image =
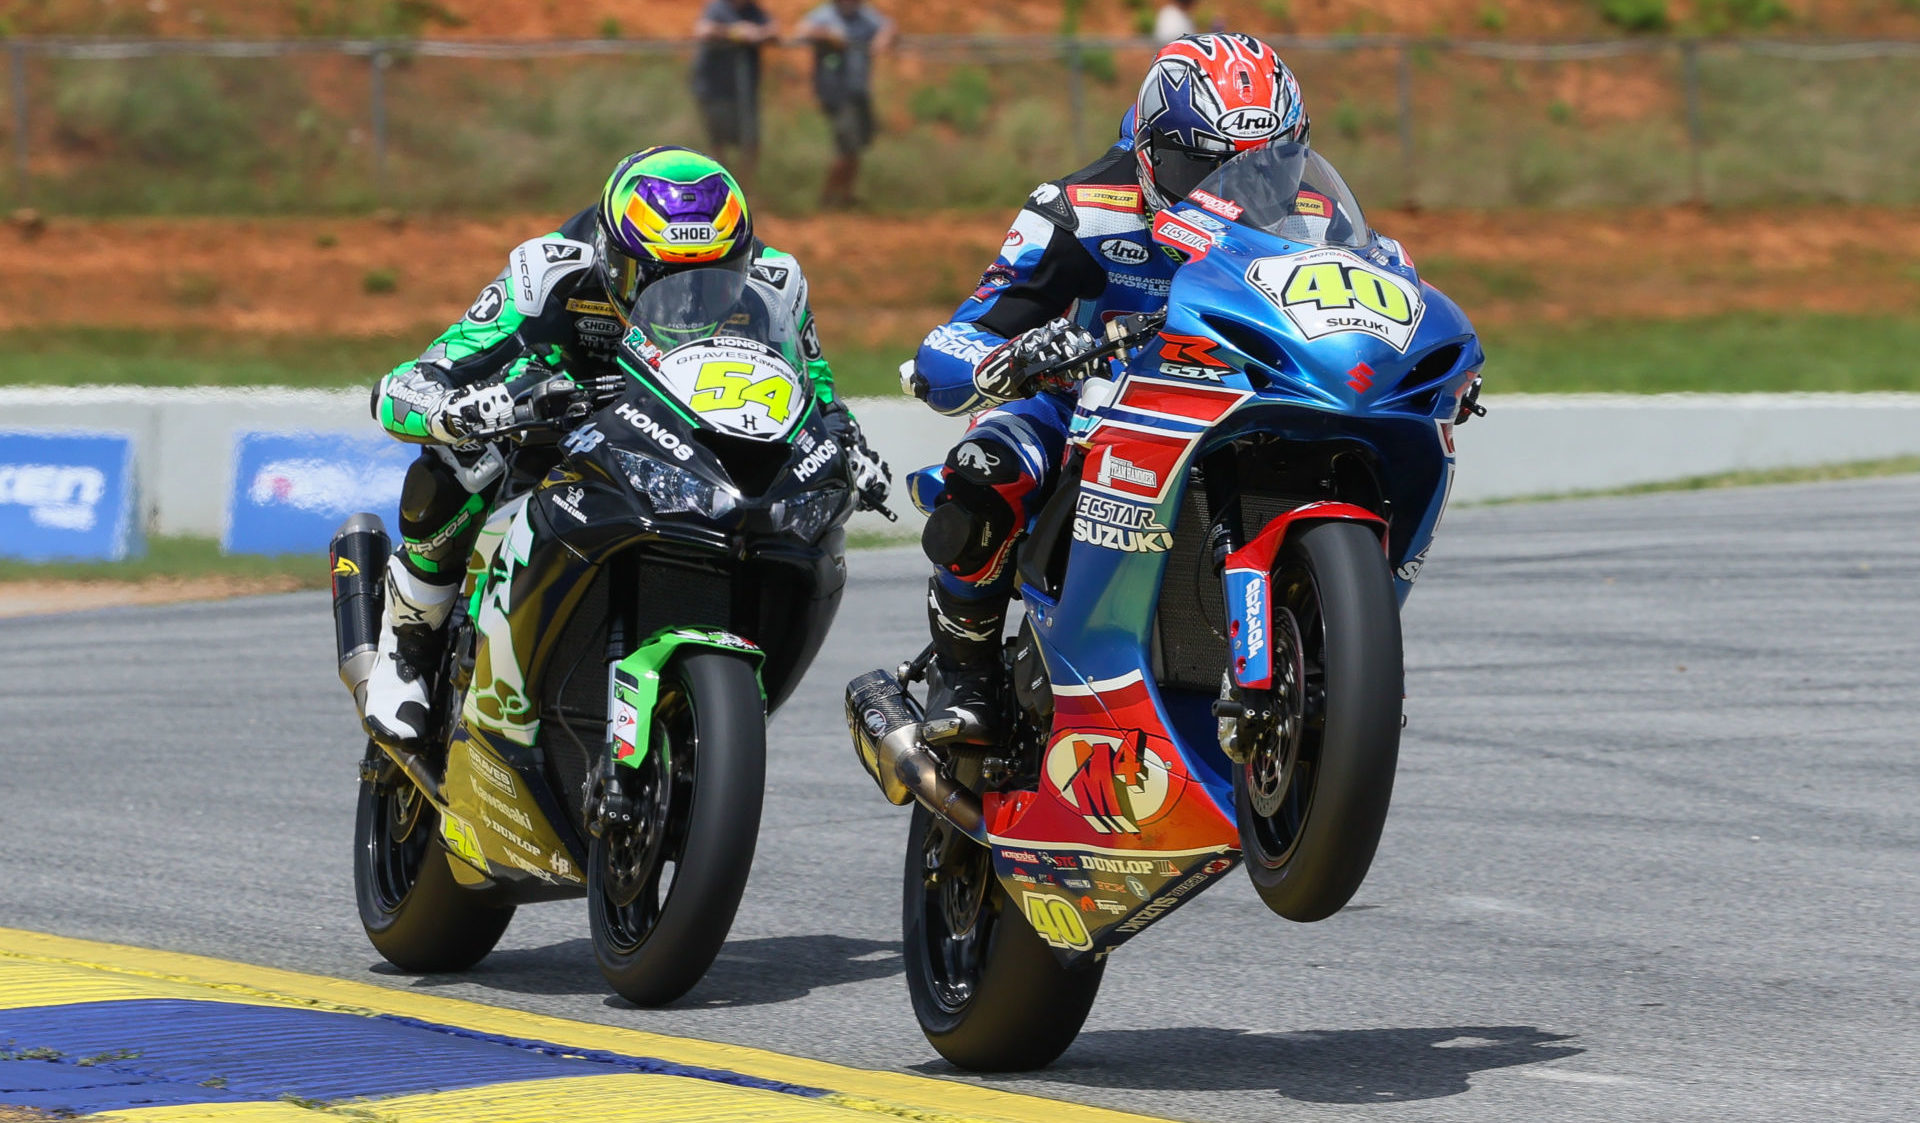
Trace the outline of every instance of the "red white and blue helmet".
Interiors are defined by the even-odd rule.
[[[1155,57],[1141,86],[1134,111],[1135,143],[1139,180],[1149,207],[1156,212],[1182,199],[1223,163],[1240,153],[1278,142],[1308,143],[1310,123],[1296,78],[1271,46],[1244,33],[1188,35],[1169,43]]]

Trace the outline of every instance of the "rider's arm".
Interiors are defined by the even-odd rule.
[[[969,412],[990,404],[974,385],[974,372],[989,354],[1013,338],[1065,314],[1077,300],[1097,298],[1105,289],[1107,273],[1056,214],[1044,213],[1031,201],[1017,217],[995,262],[984,273],[977,288],[950,320],[930,333],[916,354],[912,391],[940,412],[951,415]],[[1048,184],[1035,193],[1036,201],[1050,190],[1057,196],[1059,188]]]
[[[448,434],[437,423],[453,397],[482,386],[495,385],[522,372],[531,356],[550,358],[541,343],[554,335],[555,308],[563,309],[562,291],[578,269],[547,267],[537,249],[541,242],[560,237],[556,233],[516,248],[507,268],[483,289],[465,315],[440,334],[419,358],[396,367],[375,384],[370,411],[390,436],[405,442],[424,444],[447,443]],[[525,293],[536,303],[520,298],[516,285],[530,284],[539,290]],[[522,272],[515,267],[524,255],[530,266]]]

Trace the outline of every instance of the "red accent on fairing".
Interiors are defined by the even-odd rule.
[[[1152,233],[1153,240],[1157,243],[1171,247],[1187,255],[1189,262],[1198,260],[1206,256],[1213,247],[1213,234],[1171,211],[1162,211],[1155,223]]]
[[[1117,405],[1121,408],[1145,411],[1188,419],[1209,425],[1217,423],[1250,395],[1243,391],[1171,382],[1156,382],[1130,377],[1123,386]]]
[[[1082,470],[1082,480],[1085,485],[1135,499],[1157,503],[1165,494],[1171,482],[1184,467],[1186,459],[1202,433],[1178,434],[1103,424],[1092,434]]]
[[[1161,355],[1163,361],[1220,368],[1228,368],[1230,364],[1213,353],[1220,344],[1210,337],[1163,333],[1159,336],[1162,342]]]
[[[995,837],[1017,838],[1038,848],[1075,847],[1162,852],[1238,846],[1237,827],[1219,812],[1191,778],[1155,708],[1149,688],[1136,676],[1127,682],[1099,684],[1095,693],[1056,693],[1054,726],[1042,758],[1037,792],[989,793],[983,797],[988,832]]]
[[[1356,505],[1331,501],[1307,504],[1276,516],[1255,538],[1228,556],[1225,568],[1270,573],[1275,559],[1287,535],[1296,523],[1316,521],[1341,520],[1371,523],[1378,528],[1385,549],[1387,524],[1378,514]]]
[[[1365,393],[1372,387],[1375,377],[1375,372],[1367,363],[1361,362],[1349,371],[1348,385],[1357,392]]]

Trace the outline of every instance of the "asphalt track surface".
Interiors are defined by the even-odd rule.
[[[984,1082],[1013,1090],[1191,1120],[1903,1119],[1920,1103],[1920,658],[1920,477],[1475,509],[1452,513],[1407,611],[1409,716],[1393,810],[1371,877],[1346,912],[1313,926],[1269,916],[1242,878],[1229,878],[1117,953],[1085,1033],[1052,1070]],[[348,857],[358,740],[333,668],[326,599],[316,594],[0,622],[0,925],[210,955],[654,1032],[748,1045],[846,1064],[957,1079],[916,1032],[900,972],[897,893],[906,815],[882,803],[849,751],[838,708],[845,679],[913,650],[923,632],[921,568],[909,551],[854,554],[852,590],[824,655],[774,728],[760,855],[732,941],[708,978],[676,1009],[642,1012],[608,997],[592,963],[581,902],[523,908],[497,953],[467,976],[414,979],[391,973],[364,942],[353,908]]]

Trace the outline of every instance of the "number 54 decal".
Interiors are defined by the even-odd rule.
[[[787,377],[779,374],[755,378],[756,366],[748,362],[716,360],[703,363],[695,382],[695,392],[687,402],[696,412],[703,413],[742,408],[747,402],[757,402],[764,406],[770,419],[776,423],[784,423],[792,413],[793,385]]]
[[[1308,340],[1349,332],[1371,335],[1405,353],[1425,312],[1424,296],[1418,284],[1373,265],[1343,249],[1321,249],[1295,255],[1259,259],[1249,267],[1246,279],[1286,314]]]
[[[785,438],[806,413],[810,389],[805,377],[779,352],[754,340],[722,336],[687,344],[665,354],[654,367],[659,385],[689,409],[705,427],[753,439],[771,441]]]

